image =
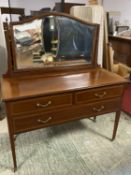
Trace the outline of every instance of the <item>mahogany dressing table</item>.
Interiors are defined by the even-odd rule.
[[[6,36],[8,51],[8,70],[7,74],[3,76],[2,83],[2,98],[5,103],[6,107],[8,125],[14,168],[14,172],[17,168],[15,148],[15,136],[20,133],[31,131],[37,129],[60,124],[71,121],[95,116],[112,112],[116,112],[112,140],[115,139],[117,129],[120,116],[121,104],[122,97],[126,81],[121,77],[102,68],[97,65],[97,56],[99,25],[85,22],[77,18],[61,13],[48,13],[20,22],[16,22],[10,23],[7,29]]]

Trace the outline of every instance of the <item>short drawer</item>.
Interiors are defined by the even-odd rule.
[[[21,117],[14,118],[12,121],[13,121],[13,127],[15,135],[17,133],[18,133],[26,131],[29,131],[41,128],[48,127],[66,122],[66,121],[70,121],[71,119],[69,112],[66,108],[64,111],[59,111],[47,113],[42,113],[34,115],[33,114]],[[71,115],[72,117],[72,114]]]
[[[21,118],[15,118],[13,124],[14,122],[14,129],[15,133],[20,132],[32,130],[34,129],[46,127],[51,125],[55,123],[57,123],[58,120],[56,116],[51,113],[47,114],[43,114],[31,116],[29,116]]]
[[[121,98],[113,98],[115,99],[103,100],[97,102],[86,104],[82,104],[76,105],[76,107],[75,112],[77,117],[83,117],[81,116],[85,117],[83,116],[88,117],[95,116],[108,113],[113,112],[120,110],[121,102]]]
[[[111,87],[107,87],[97,88],[89,90],[85,90],[81,91],[75,93],[75,103],[78,104],[83,103],[87,103],[95,101],[100,100],[111,98],[117,97],[122,95],[123,91],[123,86],[115,86]]]
[[[16,133],[33,130],[35,129],[42,128],[50,126],[55,125],[66,122],[79,119],[86,118],[93,116],[97,116],[98,115],[116,111],[120,109],[120,104],[121,100],[120,98],[116,98],[116,99],[107,100],[90,104],[84,105],[73,105],[73,106],[63,110],[49,113],[37,114],[38,115],[33,114],[28,116],[24,116],[20,118],[15,118],[12,120],[13,122],[14,133]]]
[[[11,114],[15,116],[15,115],[19,115],[31,113],[35,113],[53,110],[53,109],[57,109],[61,107],[64,107],[72,105],[72,94],[62,94],[58,95],[48,96],[36,98],[31,98],[26,100],[22,100],[13,102],[10,103]]]

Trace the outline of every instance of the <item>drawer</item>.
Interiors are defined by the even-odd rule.
[[[85,116],[86,117],[90,117],[99,115],[108,113],[113,112],[120,110],[121,102],[121,98],[113,98],[115,99],[103,100],[98,102],[92,103],[87,104],[89,105],[83,104],[76,105],[75,114],[76,112],[77,117]]]
[[[116,98],[118,99],[107,100],[90,104],[88,105],[75,105],[66,109],[59,111],[48,113],[39,114],[35,115],[26,116],[19,118],[15,118],[13,119],[14,133],[16,133],[33,130],[35,129],[42,128],[50,126],[55,125],[66,122],[78,119],[80,119],[107,113],[112,112],[119,110],[120,106],[121,99],[120,98]]]
[[[78,104],[83,103],[87,103],[95,101],[97,101],[105,99],[117,97],[122,95],[123,91],[123,86],[114,86],[112,87],[107,87],[97,88],[89,90],[80,91],[75,93],[75,103]]]
[[[31,98],[26,100],[22,100],[13,102],[10,103],[10,108],[11,114],[15,116],[15,115],[19,115],[31,113],[35,113],[53,110],[63,107],[69,106],[72,105],[72,94],[68,94],[68,93],[66,94],[62,94],[58,95],[48,96],[36,98]]]
[[[58,123],[59,119],[58,121],[58,116],[56,116],[56,115],[52,113],[50,113],[46,114],[35,115],[19,118],[15,118],[13,123],[14,125],[14,129],[15,133],[20,132],[27,131],[39,128],[48,127],[46,126],[51,126],[53,124]]]

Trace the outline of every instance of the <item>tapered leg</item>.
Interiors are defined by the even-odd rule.
[[[15,132],[14,134],[13,123],[12,116],[10,114],[10,103],[5,103],[6,107],[7,115],[8,128],[10,141],[12,155],[14,168],[14,173],[17,169],[16,155],[15,148],[15,134],[14,136]]]
[[[12,154],[13,161],[14,167],[14,173],[17,169],[17,164],[16,159],[15,146],[15,140],[14,136],[10,133],[10,141]]]
[[[88,118],[89,119],[93,121],[94,122],[96,122],[96,116]]]
[[[120,112],[122,111],[117,111],[116,114],[114,124],[113,134],[112,137],[112,141],[115,139],[116,135],[119,122],[120,116]]]
[[[94,120],[92,121],[96,122],[96,116],[93,117]]]

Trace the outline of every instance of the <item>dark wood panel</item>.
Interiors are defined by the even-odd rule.
[[[1,14],[13,14],[24,15],[25,12],[23,11],[26,9],[22,8],[12,8],[4,7],[0,7],[1,11]]]
[[[109,39],[110,43],[111,42],[114,52],[114,59],[116,62],[120,62],[125,64],[131,67],[131,38],[127,37],[129,38],[110,36]]]

